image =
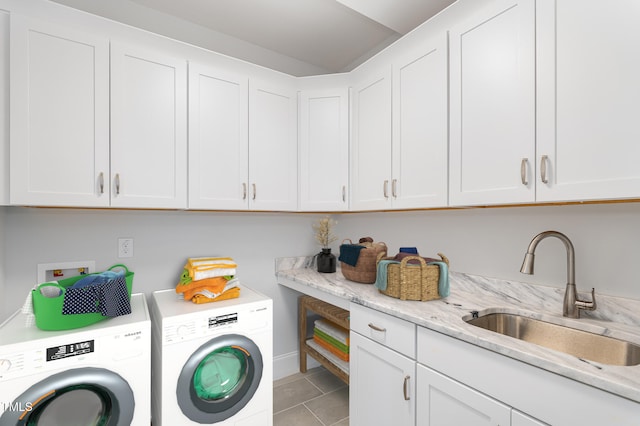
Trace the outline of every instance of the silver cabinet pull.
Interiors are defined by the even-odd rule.
[[[546,184],[548,183],[547,170],[548,155],[543,155],[541,158],[541,166],[540,164],[541,172],[541,179],[542,183]]]
[[[383,184],[383,192],[384,198],[388,199],[388,180],[385,180]]]
[[[253,194],[252,195],[252,199],[255,200],[257,195],[257,192],[256,185],[254,182],[252,185]]]
[[[524,186],[528,186],[527,172],[528,166],[528,160],[527,158],[523,158],[521,162],[521,181]]]
[[[119,174],[118,172],[115,176],[115,192],[116,196],[120,194],[120,179]]]
[[[344,184],[342,187],[342,201],[345,202],[346,202],[346,187]]]
[[[372,323],[369,323],[368,326],[372,329],[376,331],[382,332],[386,332],[386,328],[382,328],[377,326]]]
[[[99,175],[99,182],[100,194],[104,194],[104,174],[102,171]]]
[[[242,182],[243,192],[242,200],[246,200],[247,196],[247,184]]]
[[[392,182],[392,194],[393,198],[397,198],[397,190],[396,192],[397,184],[397,179],[393,179]]]
[[[408,401],[410,398],[408,391],[410,377],[408,374],[406,377],[405,375],[403,386],[404,399]]]

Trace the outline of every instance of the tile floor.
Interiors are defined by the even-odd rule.
[[[349,426],[349,420],[349,389],[346,384],[322,367],[318,367],[309,370],[305,373],[297,373],[274,382],[274,417],[273,426]]]

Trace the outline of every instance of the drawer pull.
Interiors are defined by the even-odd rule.
[[[383,187],[383,195],[385,199],[387,199],[389,198],[388,191],[388,180],[384,180]]]
[[[254,182],[252,185],[253,192],[252,199],[255,200],[256,200],[257,192],[256,184]]]
[[[116,196],[120,195],[120,177],[118,172],[115,176],[115,192]]]
[[[247,184],[242,182],[243,192],[242,200],[246,200],[247,196]]]
[[[376,331],[382,332],[386,332],[386,328],[382,328],[375,325],[371,323],[369,323],[368,326],[372,329]]]
[[[410,401],[410,397],[408,393],[408,388],[410,377],[408,374],[406,377],[405,375],[403,386],[404,399],[408,401],[409,399]]]

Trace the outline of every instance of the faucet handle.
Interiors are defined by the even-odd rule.
[[[575,306],[579,309],[592,311],[596,309],[597,305],[596,304],[595,290],[596,289],[592,288],[591,297],[592,301],[579,300],[581,299],[576,298],[575,302]]]

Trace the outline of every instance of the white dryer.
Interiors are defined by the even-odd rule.
[[[41,331],[34,326],[25,328],[25,315],[17,312],[0,326],[0,424],[4,426],[25,425],[97,425],[114,426],[131,425],[148,426],[150,419],[150,393],[151,325],[145,297],[142,293],[131,297],[132,314],[109,319],[80,329],[61,331]]]
[[[173,289],[155,292],[151,296],[150,309],[152,320],[152,426],[165,426],[211,424],[230,426],[267,426],[273,423],[273,410],[272,299],[242,285],[239,298],[203,304],[197,304],[179,299]]]

